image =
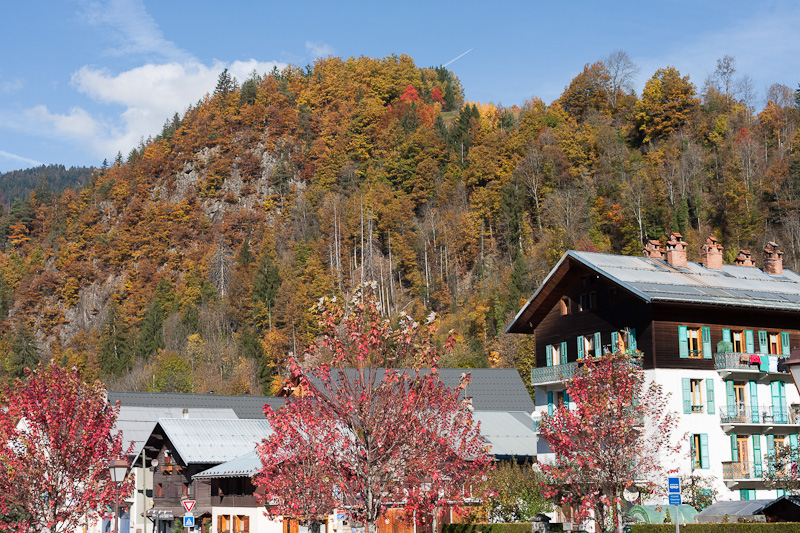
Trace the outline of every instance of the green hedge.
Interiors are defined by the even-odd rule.
[[[456,524],[444,524],[442,527],[442,533],[531,533],[532,523],[478,523],[472,524],[458,523]]]
[[[681,533],[718,533],[722,532],[741,533],[800,533],[800,523],[727,523],[725,524],[688,524],[679,526]],[[675,524],[640,524],[631,526],[631,533],[674,533],[675,529]]]

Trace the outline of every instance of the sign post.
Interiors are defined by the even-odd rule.
[[[194,500],[182,500],[181,502],[186,511],[185,515],[183,517],[183,525],[185,529],[194,528],[195,524],[194,517],[192,511],[195,505],[196,501]]]
[[[679,507],[682,503],[681,498],[681,494],[680,477],[668,477],[668,505],[675,505],[675,517],[674,517],[676,529],[676,533],[679,533],[680,529],[679,524]]]

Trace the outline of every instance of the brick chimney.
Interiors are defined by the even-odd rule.
[[[666,259],[669,264],[674,267],[686,267],[687,263],[686,246],[686,242],[682,240],[682,235],[676,232],[672,232],[665,246],[666,250]]]
[[[741,249],[734,260],[734,265],[740,266],[755,267],[755,264],[751,257],[751,253],[749,250]]]
[[[710,269],[721,270],[723,266],[723,259],[722,252],[723,248],[714,236],[708,236],[706,243],[701,247],[702,263],[704,267]]]
[[[770,241],[764,249],[763,252],[763,269],[765,273],[776,275],[782,275],[783,268],[782,265],[782,258],[783,252],[779,250],[778,245],[774,242]]]
[[[659,240],[649,240],[646,244],[643,250],[643,256],[646,257],[656,259],[663,259],[663,254],[661,248],[661,244]]]

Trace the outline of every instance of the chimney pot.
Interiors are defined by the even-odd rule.
[[[682,240],[682,235],[676,232],[672,232],[665,246],[666,250],[666,258],[668,263],[674,267],[686,267],[687,263],[686,248],[686,242]]]
[[[763,252],[763,269],[765,273],[776,275],[782,275],[783,268],[782,265],[782,257],[783,253],[775,242],[770,241],[764,249]]]
[[[704,267],[710,269],[721,270],[723,266],[723,257],[722,252],[723,248],[714,236],[708,236],[706,243],[701,247],[702,262]]]
[[[755,264],[752,259],[750,251],[745,249],[741,249],[734,260],[734,265],[741,266],[751,267],[755,267]]]
[[[661,248],[661,244],[659,240],[649,240],[643,249],[643,256],[655,259],[659,259],[663,258],[663,254]]]

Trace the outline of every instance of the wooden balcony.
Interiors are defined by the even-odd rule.
[[[741,432],[766,434],[775,433],[784,433],[789,429],[785,426],[800,426],[800,408],[794,406],[784,409],[776,409],[769,405],[753,406],[742,404],[728,406],[720,406],[720,422],[726,432],[734,430]]]

